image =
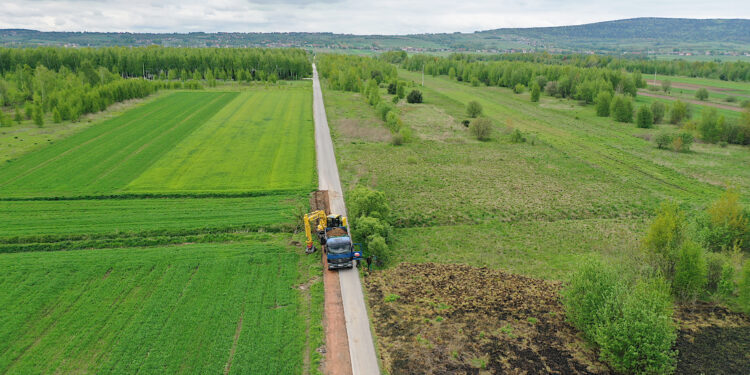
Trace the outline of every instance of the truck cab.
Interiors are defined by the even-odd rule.
[[[353,243],[346,226],[335,226],[325,228],[325,239],[326,253],[328,264],[328,270],[347,268],[352,268],[355,264],[356,260],[362,259],[361,245]],[[356,246],[359,250],[354,250]]]

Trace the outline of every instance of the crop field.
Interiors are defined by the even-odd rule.
[[[126,190],[139,192],[144,191],[233,191],[295,189],[312,187],[315,160],[312,115],[312,100],[308,86],[288,88],[244,91],[235,99],[127,186]]]
[[[0,303],[4,306],[0,314],[0,373],[65,373],[78,372],[101,373],[222,373],[300,373],[305,340],[305,324],[298,316],[306,316],[296,290],[298,254],[279,245],[281,238],[269,243],[247,243],[181,246],[164,248],[96,250],[55,253],[4,254],[0,259],[4,271],[0,278]]]

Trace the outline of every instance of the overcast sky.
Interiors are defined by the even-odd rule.
[[[0,0],[0,28],[23,28],[47,31],[115,31],[148,32],[233,31],[244,32],[297,31],[317,32],[322,31],[359,34],[397,34],[439,32],[467,32],[505,27],[557,26],[645,16],[701,18],[750,18],[750,0],[715,0],[711,1],[685,0],[526,0],[471,1],[463,0],[377,0],[365,1],[343,0],[134,0],[125,1],[103,0]]]

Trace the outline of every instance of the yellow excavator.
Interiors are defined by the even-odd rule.
[[[363,253],[361,249],[361,245],[352,243],[346,217],[341,215],[326,215],[325,211],[320,210],[304,215],[304,222],[306,238],[306,253],[310,254],[316,251],[314,244],[312,230],[314,225],[319,242],[325,249],[329,270],[344,268],[350,268],[354,266],[354,261],[362,259]],[[357,251],[353,250],[356,245],[360,249]]]

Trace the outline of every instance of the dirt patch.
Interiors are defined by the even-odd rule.
[[[676,347],[679,352],[676,374],[750,374],[750,316],[732,312],[723,307],[705,303],[695,305],[683,307],[676,310],[675,318],[680,325],[680,329]]]
[[[574,374],[607,373],[607,367],[596,360],[596,355],[565,321],[558,295],[560,284],[506,273],[501,271],[462,265],[418,264],[404,263],[395,268],[374,274],[365,280],[383,365],[392,374],[524,374],[555,373]]]
[[[365,126],[360,124],[360,120],[356,119],[342,119],[336,123],[336,131],[344,140],[362,140],[374,142],[384,142],[389,140],[391,136],[390,131],[383,126]]]
[[[740,107],[704,101],[686,99],[679,99],[684,102],[686,102],[697,105],[706,106],[729,110],[739,112],[744,111]],[[638,94],[648,97],[652,97],[666,99],[674,101],[678,99],[671,96],[651,93],[646,91],[640,90]]]
[[[347,235],[347,231],[342,228],[333,228],[327,232],[329,237],[335,237]]]
[[[722,93],[731,93],[736,90],[729,88],[725,88],[706,85],[702,85],[686,83],[676,82],[671,82],[671,87],[673,88],[680,89],[697,90],[701,88],[705,88],[709,91],[717,92]],[[647,84],[656,86],[657,87],[661,87],[661,80],[647,80]],[[740,94],[734,94],[734,95],[746,97],[746,95]]]
[[[310,205],[312,211],[323,210],[326,214],[330,214],[329,205],[330,207],[329,200],[328,190],[318,190],[311,193],[310,198]]]

